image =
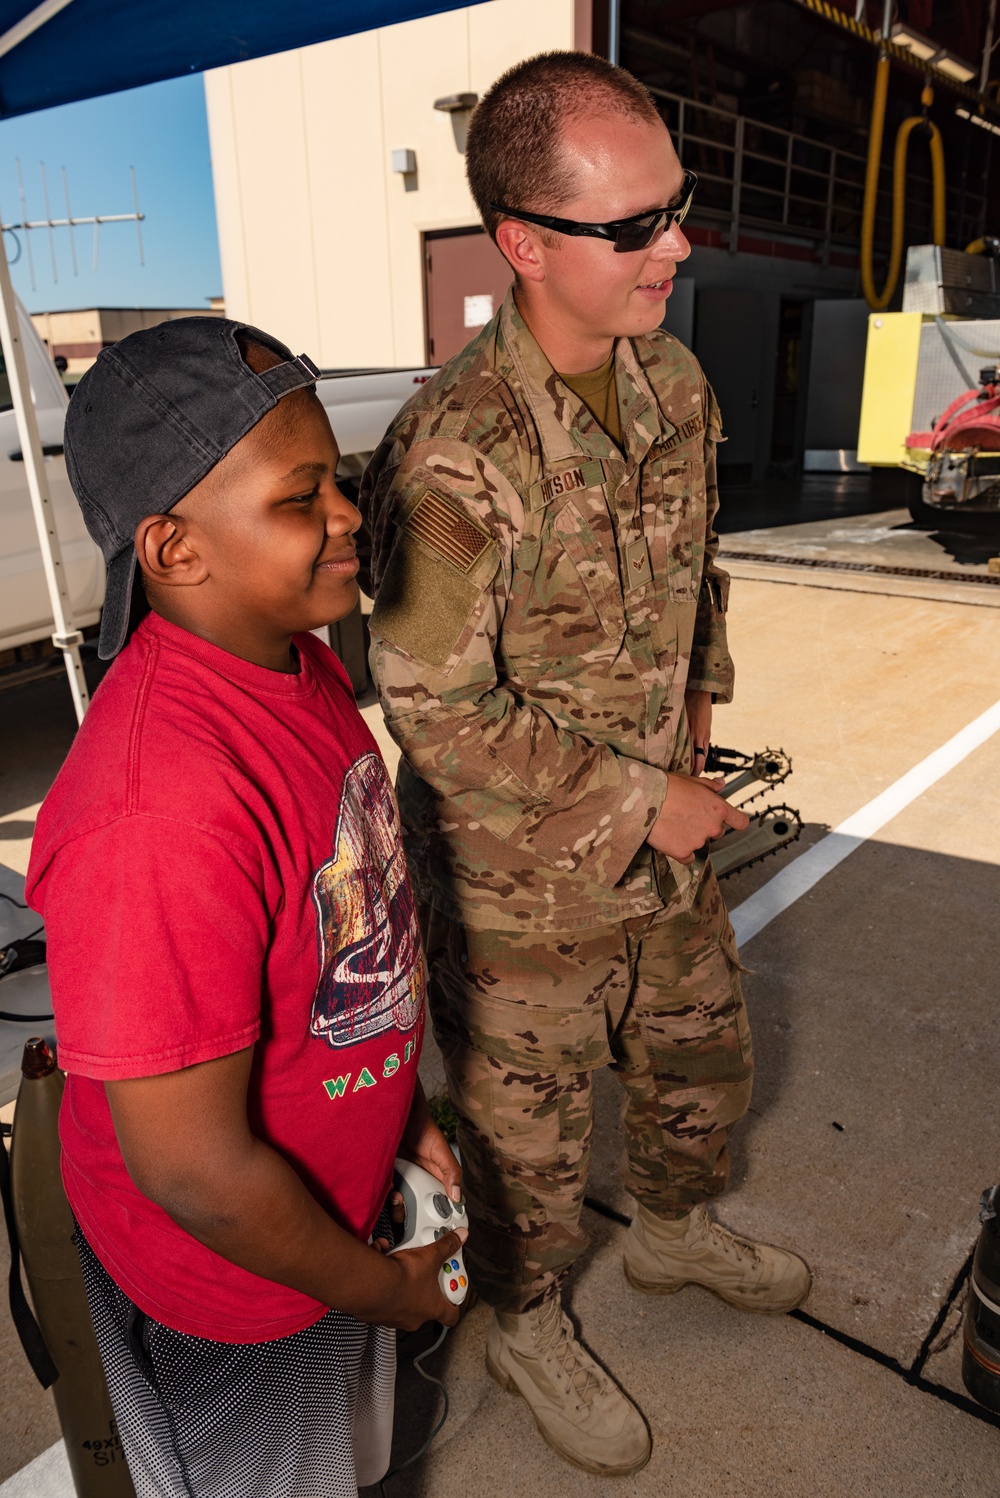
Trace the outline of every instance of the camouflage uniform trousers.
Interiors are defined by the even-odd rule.
[[[589,1242],[580,1222],[593,1134],[592,1072],[608,1063],[622,1085],[626,1145],[621,1169],[625,1186],[649,1211],[675,1218],[723,1190],[728,1180],[727,1137],[749,1106],[753,1071],[752,1050],[733,932],[716,878],[709,867],[686,901],[676,896],[661,911],[613,925],[555,934],[468,930],[429,906],[420,911],[430,976],[430,1010],[456,1113],[470,1219],[467,1259],[478,1293],[497,1309],[520,1313],[555,1291]]]

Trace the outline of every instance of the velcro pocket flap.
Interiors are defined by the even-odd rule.
[[[485,527],[457,504],[427,489],[410,498],[399,512],[397,536],[380,583],[370,623],[373,636],[434,667],[444,667],[455,653],[483,595],[492,582],[500,563],[500,548]]]

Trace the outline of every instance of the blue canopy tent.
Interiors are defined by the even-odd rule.
[[[462,7],[471,0],[284,0],[277,5],[257,0],[127,0],[46,0],[35,7],[16,0],[0,0],[0,119],[104,94]]]
[[[255,0],[47,0],[33,6],[14,0],[0,0],[0,119],[18,115],[462,7],[482,0],[283,0],[279,6]],[[82,720],[89,699],[79,651],[82,638],[73,619],[27,374],[6,253],[0,255],[0,334],[55,625],[53,641],[63,652],[78,719]]]

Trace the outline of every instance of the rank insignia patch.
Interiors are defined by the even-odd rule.
[[[428,492],[420,500],[411,513],[406,523],[407,530],[464,573],[468,573],[491,544],[490,535],[450,504],[432,492]]]
[[[650,561],[646,541],[641,538],[629,544],[626,548],[627,587],[632,588],[643,587],[652,580]]]

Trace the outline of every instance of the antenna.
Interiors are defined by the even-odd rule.
[[[51,210],[49,200],[45,167],[44,163],[40,161],[39,165],[46,219],[48,224],[48,235],[54,283],[58,284],[58,269],[53,231]]]
[[[19,190],[19,196],[21,204],[22,224],[16,227],[27,228],[27,215],[26,200],[20,158],[15,158]],[[31,283],[31,287],[33,291],[37,290],[33,258],[30,241],[30,237],[26,232],[25,241]]]
[[[139,258],[140,266],[144,267],[144,255],[141,225],[144,215],[140,212],[135,169],[133,165],[130,170],[135,216]]]
[[[94,233],[93,254],[93,270],[98,270],[99,232],[101,225],[129,222],[136,223],[139,259],[141,267],[145,264],[141,225],[146,216],[140,211],[135,168],[130,168],[134,212],[122,214],[74,216],[71,209],[68,175],[65,166],[61,171],[66,210],[65,218],[52,217],[44,162],[39,163],[45,215],[42,219],[29,220],[20,158],[15,158],[21,211],[21,222],[4,222],[0,216],[0,233],[12,233],[20,248],[17,231],[23,231],[32,289],[37,290],[30,232],[44,229],[48,234],[54,282],[58,283],[58,265],[54,230],[68,228],[73,274],[79,275],[74,233],[75,227],[93,224]]]
[[[66,208],[66,214],[69,227],[69,236],[74,277],[79,275],[75,246],[74,227],[70,204],[68,177],[65,166],[61,170]]]

